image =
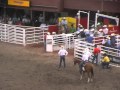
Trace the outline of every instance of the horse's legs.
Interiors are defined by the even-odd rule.
[[[89,83],[91,79],[88,77],[88,81],[87,82]]]
[[[94,74],[90,73],[88,75],[88,83],[91,82],[93,82],[93,75]]]
[[[83,76],[83,71],[80,71],[80,80],[82,80]]]
[[[89,72],[86,74],[88,74],[88,78],[87,82],[89,83],[91,79],[90,76]]]

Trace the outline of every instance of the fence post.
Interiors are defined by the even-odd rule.
[[[34,40],[34,44],[35,42],[35,37],[36,39],[35,34],[35,32],[36,28],[32,29],[34,30],[34,35],[33,33]]]
[[[25,33],[25,29],[23,29],[23,45],[26,46],[26,38]]]
[[[5,43],[6,41],[7,37],[6,39],[7,35],[6,24],[5,25],[5,30],[4,31],[5,35],[4,33],[5,37]]]
[[[15,45],[16,43],[16,26],[14,26],[14,38],[15,36],[14,40]]]

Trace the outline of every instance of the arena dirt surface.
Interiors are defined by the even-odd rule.
[[[58,58],[57,52],[51,53],[45,53],[43,48],[42,46],[36,47],[38,46],[29,46],[25,47],[18,45],[11,44],[0,42],[0,90],[120,90],[120,68],[113,67],[109,70],[104,69],[103,71],[99,66],[95,66],[94,69],[95,76],[94,77],[94,81],[91,83],[87,83],[87,80],[86,75],[80,82],[79,77],[79,75],[78,66],[74,66],[73,63],[73,50],[68,50],[69,52],[69,56],[68,54],[66,62],[67,66],[66,69],[63,69],[59,71],[58,70],[59,56]]]

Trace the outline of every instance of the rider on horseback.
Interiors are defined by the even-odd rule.
[[[80,68],[80,73],[83,73],[81,72],[86,70],[85,69],[84,67],[87,62],[88,62],[91,55],[91,54],[88,48],[85,48],[85,49],[82,56],[82,60],[79,66]]]

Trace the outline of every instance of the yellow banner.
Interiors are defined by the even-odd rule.
[[[30,1],[28,0],[8,0],[8,5],[21,6],[25,7],[29,7],[30,5]]]

